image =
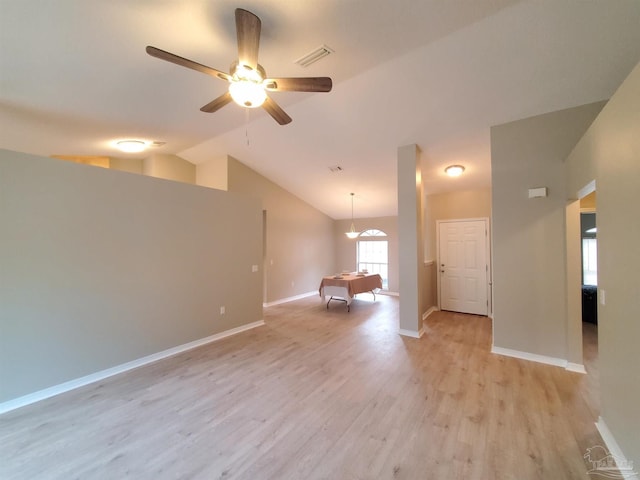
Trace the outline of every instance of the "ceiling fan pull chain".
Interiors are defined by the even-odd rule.
[[[249,121],[250,109],[246,108],[248,109],[245,109],[245,136],[246,138],[247,146],[250,146],[250,140],[248,131]]]

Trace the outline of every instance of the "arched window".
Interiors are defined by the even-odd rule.
[[[383,289],[388,289],[388,243],[386,233],[380,230],[374,229],[369,229],[360,233],[357,243],[357,267],[358,271],[367,271],[370,273],[376,273],[382,276]]]

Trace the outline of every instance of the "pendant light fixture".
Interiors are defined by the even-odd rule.
[[[351,192],[351,224],[349,232],[346,232],[345,235],[350,239],[354,239],[359,236],[359,232],[355,231],[354,223],[353,218],[353,199],[355,194]]]

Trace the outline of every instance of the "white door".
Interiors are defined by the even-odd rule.
[[[438,269],[440,281],[440,289],[441,309],[458,312],[482,315],[488,315],[488,274],[487,251],[487,222],[483,220],[439,222],[439,256]]]

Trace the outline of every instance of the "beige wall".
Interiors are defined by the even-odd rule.
[[[567,360],[567,312],[565,230],[566,189],[564,160],[602,108],[604,103],[600,102],[491,127],[492,171],[492,212],[494,324],[494,346],[563,360]],[[549,195],[545,198],[528,199],[528,188],[547,187]]]
[[[262,264],[262,211],[258,201],[245,196],[180,183],[0,150],[0,367],[0,403],[262,319],[262,276],[251,272],[252,264]],[[220,316],[220,307],[225,305],[227,314]]]
[[[304,294],[318,290],[322,276],[334,272],[334,247],[333,220],[329,217],[249,168],[236,159],[229,157],[228,170],[228,191],[240,193],[260,200],[266,213],[266,246],[265,257],[266,289],[265,303],[269,303]]]
[[[222,157],[210,159],[209,161],[196,165],[196,183],[199,185],[222,190],[228,190],[228,159],[226,155],[222,156]]]
[[[116,170],[125,171],[131,173],[143,174],[143,159],[133,159],[114,157],[109,157],[109,168]]]
[[[388,290],[395,293],[399,292],[398,245],[397,222],[397,217],[391,217],[360,218],[353,220],[357,231],[361,232],[370,229],[377,229],[383,231],[387,234],[388,248],[388,259],[389,263],[388,272]],[[346,237],[345,232],[349,231],[351,220],[336,220],[334,223],[335,247],[335,265],[332,273],[348,270],[353,271],[356,267],[356,245],[357,239],[353,240]]]
[[[196,166],[193,164],[175,155],[156,154],[148,157],[143,160],[143,168],[142,172],[144,175],[171,180],[192,184],[196,184]]]
[[[436,221],[443,220],[481,218],[491,218],[491,189],[488,188],[474,190],[449,192],[429,195],[426,196],[425,220],[426,222],[426,236],[427,240],[425,256],[427,260],[435,260],[436,256],[437,232]]]
[[[640,370],[637,365],[638,349],[640,342],[640,280],[640,223],[636,206],[640,190],[640,63],[611,98],[598,117],[567,159],[569,197],[573,196],[591,180],[596,180],[598,235],[598,288],[605,291],[606,304],[598,304],[599,367],[601,400],[601,415],[628,459],[634,461],[635,471],[640,465],[640,415],[637,408],[640,403]]]

